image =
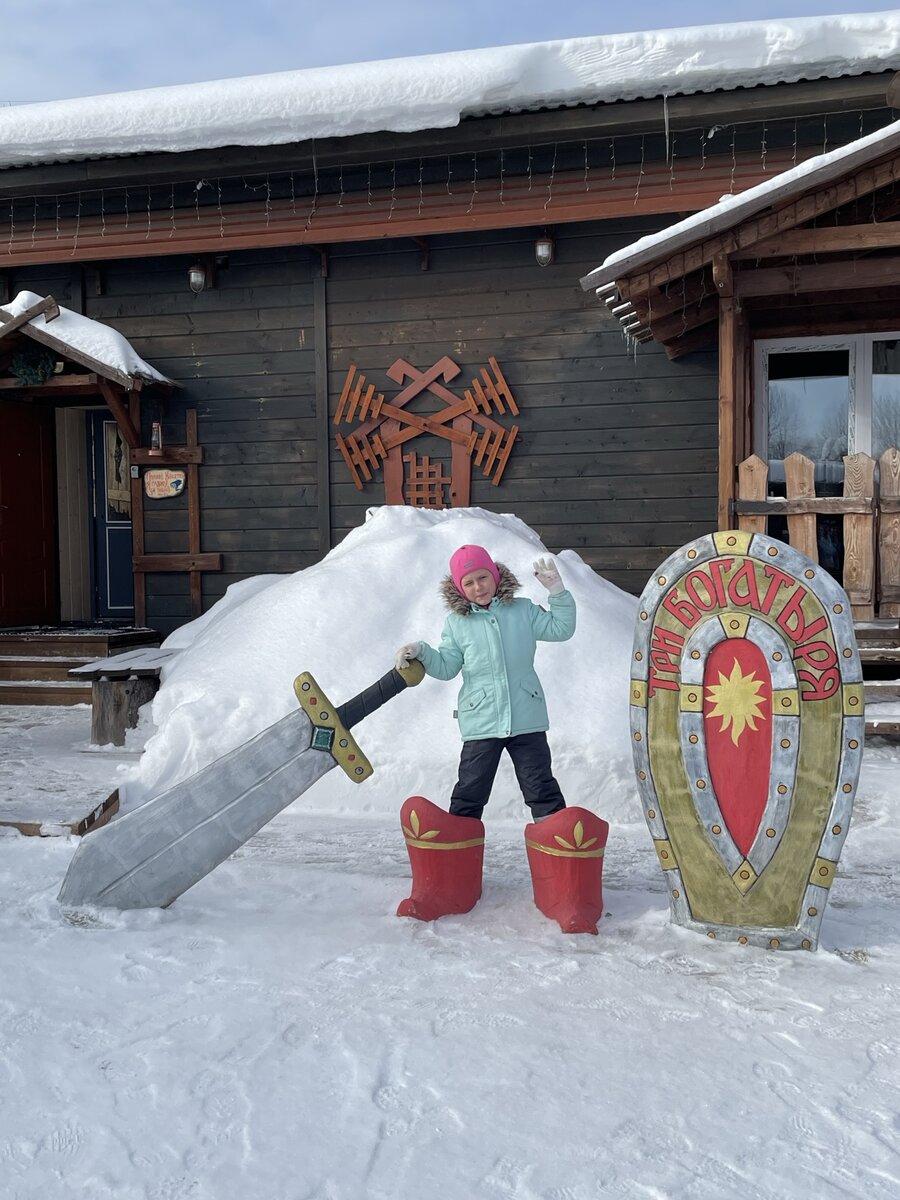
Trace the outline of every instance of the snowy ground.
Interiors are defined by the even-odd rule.
[[[471,914],[425,925],[393,916],[409,877],[397,818],[305,812],[301,801],[166,911],[62,913],[54,900],[77,842],[0,833],[0,1192],[5,1200],[370,1200],[593,1200],[596,1196],[654,1200],[896,1198],[900,1191],[897,1005],[900,1000],[900,914],[897,750],[884,743],[867,748],[854,818],[816,954],[773,952],[715,942],[669,925],[662,876],[633,795],[623,805],[636,819],[614,822],[605,867],[606,914],[598,937],[562,935],[532,905],[519,818],[489,815],[484,898]],[[2,792],[36,802],[48,794],[79,816],[117,784],[122,753],[89,749],[89,711],[82,709],[0,709]]]
[[[713,941],[669,924],[664,883],[635,791],[627,718],[627,689],[636,604],[567,550],[556,559],[579,608],[572,641],[540,647],[537,662],[551,714],[550,740],[564,793],[610,821],[601,934],[566,936],[534,908],[522,837],[526,811],[507,767],[486,812],[485,895],[472,913],[426,925],[393,915],[408,886],[409,868],[397,814],[405,796],[418,792],[445,804],[459,751],[452,686],[429,679],[364,721],[358,734],[376,775],[358,788],[335,769],[167,910],[61,910],[55,899],[77,844],[71,836],[28,838],[0,830],[0,1192],[2,1200],[475,1200],[798,1200],[900,1196],[900,1043],[896,1015],[900,999],[900,748],[868,746],[852,825],[815,953],[778,953]],[[467,541],[486,545],[522,579],[524,593],[542,599],[530,566],[545,550],[534,532],[511,515],[381,508],[317,565],[293,576],[246,579],[208,613],[169,639],[181,648],[123,752],[89,747],[89,709],[0,709],[0,817],[16,808],[54,822],[83,816],[117,786],[129,809],[220,755],[294,708],[292,676],[308,668],[339,701],[387,671],[397,646],[416,638],[438,641],[443,615],[436,589],[453,549]]]

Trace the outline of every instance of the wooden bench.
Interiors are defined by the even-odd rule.
[[[108,658],[95,660],[71,669],[68,674],[71,679],[91,680],[92,689],[92,703],[91,744],[124,746],[127,729],[136,727],[139,709],[154,697],[158,689],[161,667],[180,652],[176,649],[164,649],[156,647],[142,647]]]

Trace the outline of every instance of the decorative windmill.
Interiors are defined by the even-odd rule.
[[[402,388],[390,403],[352,364],[348,370],[333,423],[359,423],[347,436],[336,434],[336,444],[359,491],[383,464],[386,503],[436,508],[469,506],[473,462],[496,487],[500,481],[519,431],[518,424],[506,428],[491,417],[490,413],[519,415],[519,408],[494,356],[460,397],[445,386],[461,373],[461,367],[446,355],[423,373],[400,357],[387,370],[388,377]],[[451,443],[451,472],[448,478],[441,463],[401,448],[422,434],[432,434]],[[429,417],[406,411],[410,401],[427,390],[445,406]]]

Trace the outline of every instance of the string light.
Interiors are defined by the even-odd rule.
[[[421,216],[424,201],[423,188],[423,172],[424,168],[422,156],[421,158],[420,156],[418,166],[418,204],[417,215]]]
[[[311,206],[308,213],[305,226],[305,231],[309,230],[313,217],[317,210],[319,186],[319,179],[316,153],[314,139],[312,145],[312,153],[314,184],[314,188]],[[268,208],[267,210],[267,227],[268,225]]]
[[[69,256],[74,256],[76,252],[79,238],[82,209],[82,196],[79,191],[78,198],[76,216],[72,249]]]
[[[175,236],[176,230],[175,184],[173,182],[170,186],[170,227],[168,237],[170,240]]]
[[[585,192],[590,192],[589,173],[588,146],[587,138],[585,139],[583,143],[584,169],[584,188]]]
[[[388,221],[392,220],[394,210],[396,201],[396,161],[392,161],[391,176],[391,185],[390,204],[388,216]]]
[[[473,171],[472,190],[468,207],[466,211],[467,215],[473,211],[478,193],[478,171],[477,150],[473,154]]]
[[[152,200],[150,187],[148,184],[147,189],[147,205],[146,209],[147,217],[147,226],[144,240],[146,241],[150,239],[152,228],[152,219],[151,210]]]
[[[671,148],[669,178],[669,188],[670,194],[674,189],[675,169],[676,149],[677,137],[673,132],[671,140]]]
[[[533,173],[532,169],[533,159],[532,147],[529,144],[528,151],[527,170],[528,190],[529,194],[532,190],[533,182]]]
[[[555,143],[554,146],[547,192],[547,197],[543,207],[545,214],[551,203],[557,163],[558,143]]]
[[[767,126],[764,121],[762,128],[761,155],[762,171],[767,172]]]
[[[292,170],[289,174],[290,184],[290,202],[292,215],[296,218],[296,196],[294,172]],[[341,198],[343,195],[343,188],[341,192]]]
[[[641,137],[641,153],[639,171],[634,198],[633,206],[637,205],[640,193],[642,181],[645,173],[644,169],[645,163],[645,138],[643,134]]]
[[[225,217],[222,202],[222,192],[221,181],[218,177],[216,180],[217,204],[217,209],[219,220],[219,230],[220,238],[224,239],[225,235]]]
[[[734,195],[735,187],[735,179],[737,166],[736,155],[736,135],[737,131],[736,126],[732,126],[731,156],[732,156],[730,187],[730,193]]]
[[[32,248],[35,246],[38,220],[38,208],[37,197],[34,197],[33,202],[33,219],[31,235],[31,244]]]
[[[454,195],[451,189],[452,167],[451,158],[449,154],[447,156],[447,174],[446,189],[448,197]]]
[[[797,162],[798,148],[798,123],[796,117],[793,126],[793,142],[792,165],[796,166]]]
[[[12,250],[13,242],[15,234],[14,205],[12,198],[9,202],[9,237],[7,254],[12,255]]]
[[[615,137],[610,137],[611,161],[611,180],[615,182],[616,176],[616,160]]]

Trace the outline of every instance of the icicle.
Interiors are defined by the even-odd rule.
[[[670,124],[668,102],[668,98],[667,93],[663,93],[663,100],[664,126],[665,138],[666,162],[670,162]]]

